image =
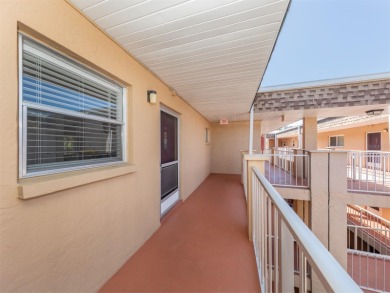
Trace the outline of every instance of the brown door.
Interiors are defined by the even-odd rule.
[[[367,150],[372,151],[380,151],[381,149],[381,133],[379,132],[375,133],[367,133]]]
[[[380,167],[381,159],[380,155],[381,147],[381,134],[382,133],[379,132],[375,133],[367,133],[367,151],[373,151],[367,153],[367,167],[371,167],[376,168]]]

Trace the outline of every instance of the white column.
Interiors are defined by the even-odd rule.
[[[279,263],[280,273],[280,280],[279,278],[280,286],[280,292],[289,292],[294,286],[294,239],[285,223],[280,219],[280,245],[279,249],[280,249],[279,253],[280,257],[279,256],[280,265]]]
[[[252,155],[253,153],[253,125],[254,115],[254,111],[253,104],[250,111],[250,125],[249,142],[249,155]]]
[[[388,124],[387,128],[388,142],[388,146],[387,151],[390,151],[390,113],[388,116]]]
[[[299,126],[298,129],[298,149],[302,149],[302,126]]]
[[[317,117],[306,117],[304,118],[303,119],[303,138],[302,136],[303,144],[303,149],[308,150],[317,150]]]

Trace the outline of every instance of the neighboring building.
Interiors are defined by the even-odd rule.
[[[326,118],[318,121],[318,134],[317,139],[318,149],[325,149],[329,148],[339,150],[370,150],[368,146],[368,141],[372,141],[371,147],[378,151],[390,151],[389,138],[389,124],[387,115],[382,115],[375,117],[362,116]],[[302,138],[299,134],[299,126],[272,132],[276,135],[278,147],[299,148],[299,143]],[[275,139],[268,139],[268,147],[275,147]]]

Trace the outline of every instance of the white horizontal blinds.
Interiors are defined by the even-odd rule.
[[[338,136],[338,145],[340,146],[344,146],[344,136]]]
[[[120,161],[122,157],[121,144],[121,125],[69,116],[50,112],[32,109],[27,109],[27,173],[72,167],[109,162]]]
[[[113,83],[61,56],[24,37],[23,42],[22,73],[23,106],[25,130],[24,155],[26,174],[36,174],[40,172],[57,171],[61,169],[78,168],[86,166],[121,161],[123,160],[122,140],[123,122],[123,106],[122,89]]]
[[[59,55],[44,48],[40,45],[25,39],[23,47],[23,101],[25,101],[90,115],[93,115],[113,120],[122,121],[122,89],[113,85],[108,87],[108,82],[94,74],[79,66]]]

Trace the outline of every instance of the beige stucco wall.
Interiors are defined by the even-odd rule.
[[[279,147],[284,147],[298,148],[298,138],[296,137],[286,137],[284,138],[278,138]]]
[[[210,174],[210,160],[211,146],[204,143],[204,130],[211,125],[186,103],[177,96],[172,96],[167,86],[153,76],[64,0],[42,0],[38,1],[24,0],[0,0],[0,62],[1,116],[0,131],[0,286],[0,292],[27,291],[45,292],[49,291],[76,292],[96,291],[156,230],[160,224],[159,117],[159,106],[147,104],[146,93],[148,89],[157,90],[159,101],[181,114],[180,159],[180,190],[182,198],[186,198]],[[18,99],[17,44],[18,22],[20,27],[26,26],[39,33],[34,36],[55,46],[116,79],[128,87],[128,153],[131,163],[135,165],[135,172],[64,190],[28,200],[18,199],[18,186],[24,182],[18,180]],[[63,175],[62,181],[71,182],[99,171],[92,170]],[[30,187],[39,182],[50,185],[50,175],[35,180]]]
[[[315,117],[304,117],[303,120],[302,139],[302,143],[303,149],[310,150],[317,150],[318,146],[317,145],[317,138],[316,140],[317,134],[317,118]]]
[[[381,147],[382,151],[390,151],[389,140],[389,132],[382,131],[388,127],[388,123],[380,123],[382,124],[377,124],[351,128],[341,130],[333,131],[318,133],[318,148],[321,149],[328,147],[329,141],[329,136],[344,135],[344,148],[339,148],[345,150],[366,150],[366,133],[373,132],[381,132]]]
[[[381,216],[389,221],[390,221],[390,208],[382,208],[381,211],[382,212]]]
[[[221,125],[217,123],[212,123],[211,134],[211,144],[212,148],[211,157],[211,173],[236,174],[240,174],[241,170],[241,163],[240,150],[249,150],[249,121],[246,122],[231,122],[227,125]],[[260,148],[261,126],[260,121],[255,121],[254,124],[253,149],[258,151]]]

